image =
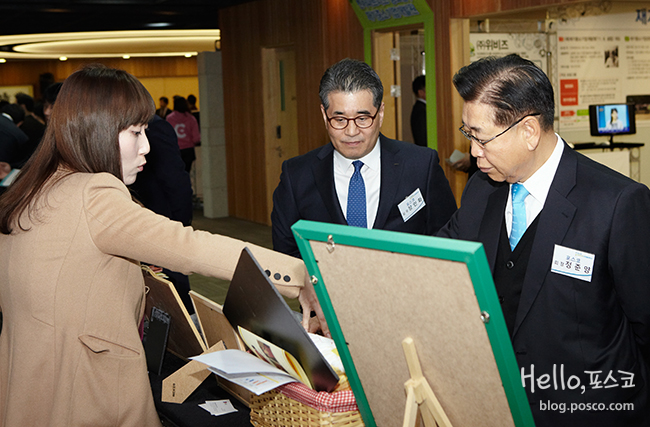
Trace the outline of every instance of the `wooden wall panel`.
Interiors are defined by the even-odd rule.
[[[453,87],[452,81],[453,73],[457,70],[452,70],[450,66],[451,48],[450,20],[451,16],[451,1],[427,0],[434,14],[436,78],[436,97],[438,134],[437,139],[437,148],[440,159],[440,163],[449,181],[458,203],[466,181],[466,175],[458,173],[443,160],[450,156],[454,149],[454,141],[456,129],[460,126],[455,120],[451,107]]]
[[[261,47],[292,46],[296,53],[297,69],[297,89],[299,120],[299,152],[304,153],[327,142],[327,137],[319,110],[318,87],[323,71],[332,63],[346,57],[363,58],[363,34],[362,29],[347,0],[260,0],[225,9],[220,12],[220,26],[222,37],[222,44],[226,125],[226,144],[228,171],[229,212],[231,216],[261,223],[269,223],[270,213],[266,207],[265,196],[263,105],[261,54]]]
[[[469,63],[470,46],[469,39],[469,20],[465,19],[451,19],[450,24],[451,46],[450,53],[449,66],[452,75],[461,68]],[[451,84],[451,111],[452,137],[453,147],[464,153],[468,153],[471,147],[469,142],[457,129],[462,122],[462,114],[463,100]],[[464,172],[450,170],[447,174],[458,204],[460,207],[460,200],[462,193],[467,181],[467,174]]]
[[[39,95],[39,76],[43,73],[49,72],[53,74],[56,81],[62,81],[74,71],[85,64],[92,63],[101,63],[110,67],[124,69],[138,78],[159,77],[198,77],[196,57],[187,58],[183,57],[174,57],[172,58],[134,58],[127,60],[119,58],[87,59],[72,59],[63,62],[58,60],[10,60],[6,63],[0,65],[0,85],[4,86],[23,85],[33,85],[36,99]]]

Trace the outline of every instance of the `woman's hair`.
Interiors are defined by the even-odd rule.
[[[173,97],[173,110],[181,113],[185,113],[190,112],[190,110],[189,105],[187,101],[184,97],[177,95]]]
[[[56,100],[56,104],[42,140],[35,152],[25,165],[16,180],[0,198],[0,233],[10,234],[13,226],[17,225],[23,230],[17,220],[26,209],[33,216],[33,202],[47,190],[46,183],[60,167],[69,173],[79,172],[92,173],[107,172],[122,180],[119,133],[130,126],[148,123],[155,113],[155,104],[149,93],[137,79],[125,71],[111,68],[94,63],[77,70],[64,81]]]

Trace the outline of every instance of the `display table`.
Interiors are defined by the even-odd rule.
[[[149,372],[150,381],[156,408],[165,427],[201,427],[205,426],[216,427],[251,427],[249,408],[218,386],[216,378],[212,375],[205,380],[198,389],[193,392],[183,404],[167,403],[161,402],[162,381],[185,364],[183,360],[168,352],[165,356],[161,375]],[[197,405],[210,400],[222,400],[228,398],[239,412],[218,416],[214,416]]]

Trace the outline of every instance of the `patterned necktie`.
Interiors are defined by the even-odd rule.
[[[527,227],[526,212],[524,201],[529,193],[526,189],[523,184],[516,183],[511,186],[512,192],[512,226],[509,240],[511,248],[513,252],[517,244],[525,232]]]
[[[355,169],[349,183],[347,207],[347,219],[348,225],[367,228],[366,201],[366,194],[364,181],[361,173],[361,169],[364,164],[361,161],[357,160],[352,163]]]

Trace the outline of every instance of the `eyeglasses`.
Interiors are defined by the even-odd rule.
[[[477,138],[473,135],[467,132],[464,128],[464,124],[458,129],[467,139],[476,143],[482,148],[488,143],[493,140],[504,134],[517,125],[527,117],[536,116],[540,115],[542,113],[535,113],[524,116],[515,122],[503,131],[491,138],[486,140],[481,140]]]
[[[338,130],[343,130],[348,126],[350,121],[354,121],[357,128],[364,129],[371,127],[379,111],[378,109],[374,116],[366,115],[360,115],[353,118],[349,118],[341,116],[335,116],[331,118],[325,113],[327,119],[331,127]]]

